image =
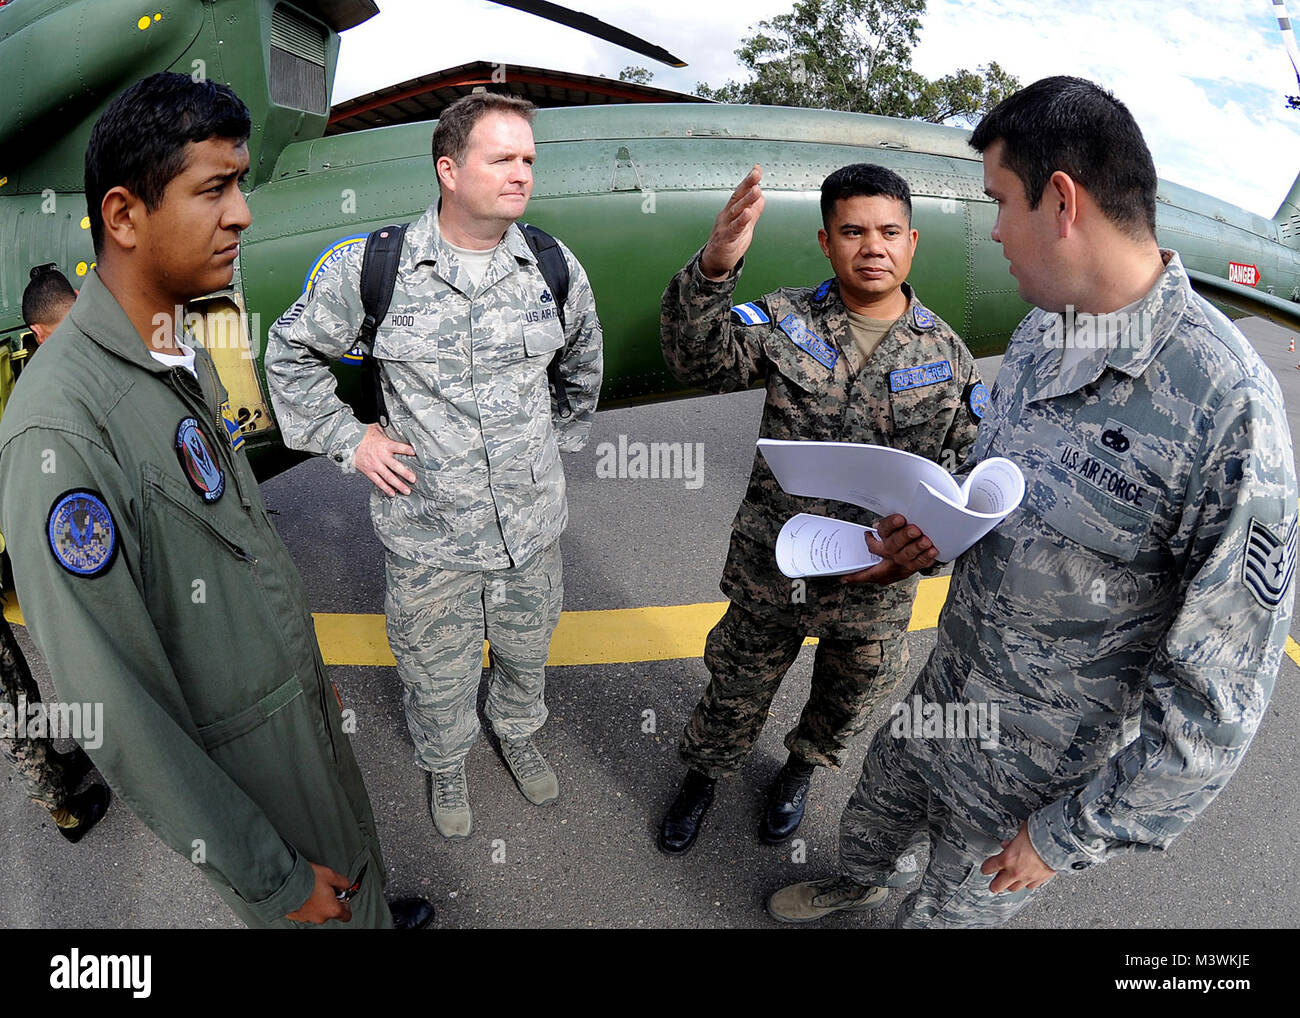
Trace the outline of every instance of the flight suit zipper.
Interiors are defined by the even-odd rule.
[[[251,500],[246,496],[233,460],[234,453],[230,446],[228,435],[218,410],[213,409],[203,397],[201,386],[195,377],[183,368],[173,368],[169,374],[171,383],[181,396],[192,404],[195,400],[208,410],[217,433],[226,440],[215,443],[223,448],[218,455],[223,457],[239,491],[241,503],[245,510],[251,510]],[[332,759],[337,766],[339,760],[338,751],[329,715],[328,684],[321,670],[317,668],[317,682],[322,721],[330,746]],[[257,566],[257,558],[227,539],[210,526],[209,530],[217,534],[227,548],[253,565]],[[202,363],[215,397],[217,390],[215,372],[209,362],[196,358],[196,365]],[[309,640],[316,640],[315,634],[309,623],[306,635]]]

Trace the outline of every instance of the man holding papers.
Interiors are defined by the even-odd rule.
[[[987,396],[968,349],[948,326],[921,304],[906,283],[918,237],[911,225],[911,195],[905,180],[881,166],[855,164],[833,172],[822,185],[820,245],[835,275],[815,288],[784,288],[750,303],[732,306],[742,261],[763,208],[759,166],[746,175],[716,220],[707,244],[669,284],[662,302],[662,346],[667,363],[681,381],[717,392],[739,391],[765,375],[768,389],[760,435],[775,439],[862,442],[901,448],[956,470],[973,441]],[[791,836],[801,820],[814,766],[839,767],[849,741],[902,676],[906,663],[905,633],[916,583],[844,585],[836,577],[787,578],[778,568],[774,548],[784,522],[800,512],[828,515],[828,501],[783,493],[761,455],[756,455],[749,490],[737,516],[721,586],[732,604],[708,638],[704,658],[712,678],[685,729],[680,752],[690,770],[660,829],[658,847],[673,855],[690,849],[713,797],[715,781],[738,771],[762,728],[773,696],[807,636],[819,636],[809,700],[795,729],[784,739],[790,757],[774,782],[758,834],[773,845]],[[848,522],[873,524],[875,513],[844,506],[833,513]],[[889,579],[894,567],[882,563],[870,579]]]
[[[878,904],[902,875],[895,862],[928,841],[929,863],[896,917],[897,926],[980,927],[1008,921],[1054,874],[1077,875],[1119,854],[1163,850],[1207,807],[1235,771],[1266,711],[1291,619],[1297,527],[1297,493],[1291,441],[1278,385],[1250,344],[1227,319],[1194,293],[1178,256],[1155,243],[1156,174],[1148,149],[1128,109],[1098,86],[1074,77],[1041,80],[1002,102],[976,129],[970,143],[984,155],[984,189],[999,208],[993,230],[1023,297],[1037,306],[1013,334],[971,456],[976,462],[1001,455],[1021,467],[1027,490],[1021,506],[957,561],[935,649],[906,700],[924,710],[999,713],[996,733],[936,733],[914,722],[878,731],[865,757],[863,777],[842,817],[839,876],[785,887],[770,897],[767,909],[780,922],[808,922],[835,911]]]

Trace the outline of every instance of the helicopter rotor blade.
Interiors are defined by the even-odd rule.
[[[1289,15],[1286,7],[1285,0],[1272,0],[1273,7],[1287,52],[1297,77],[1297,82],[1300,83],[1300,55]]]
[[[494,3],[516,9],[577,30],[633,51],[641,55],[674,67],[686,67],[686,63],[666,50],[596,18],[544,0],[488,0]]]

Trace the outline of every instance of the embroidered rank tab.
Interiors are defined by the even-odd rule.
[[[952,367],[949,361],[945,360],[890,372],[890,392],[898,392],[948,381],[953,377]]]
[[[1294,570],[1297,541],[1297,518],[1293,518],[1284,538],[1279,539],[1269,528],[1252,518],[1243,555],[1242,581],[1262,607],[1270,611],[1276,610],[1289,587]]]
[[[838,352],[818,336],[807,329],[806,325],[795,315],[789,314],[780,323],[780,327],[798,347],[808,353],[824,366],[833,371],[838,357]]]

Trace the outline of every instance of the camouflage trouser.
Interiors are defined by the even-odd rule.
[[[83,751],[78,748],[65,761],[48,738],[0,738],[0,753],[14,765],[27,796],[34,802],[53,812],[64,807],[74,792],[67,770],[68,763]],[[0,701],[9,704],[18,720],[19,694],[23,695],[27,704],[41,703],[40,693],[7,620],[0,616]]]
[[[386,556],[387,589],[386,606],[388,639],[403,683],[406,718],[420,766],[432,772],[459,769],[478,734],[477,695],[482,674],[482,648],[485,637],[490,644],[490,674],[485,713],[499,739],[530,737],[545,723],[544,672],[551,636],[559,619],[563,598],[561,554],[558,541],[515,568],[481,571],[448,570],[422,565],[389,552]]]
[[[876,733],[865,756],[862,776],[842,816],[840,835],[840,868],[860,885],[899,886],[917,876],[914,855],[929,846],[930,858],[918,887],[901,904],[894,923],[899,928],[973,928],[998,926],[1012,918],[1036,891],[990,893],[989,886],[995,877],[980,872],[983,862],[1002,851],[999,838],[982,833],[959,819],[934,795],[908,762],[905,743],[884,726]]]
[[[680,748],[682,759],[689,766],[715,779],[736,773],[751,750],[767,718],[772,699],[807,635],[785,609],[741,605],[734,600],[707,638],[704,659],[712,677],[685,728]],[[807,762],[838,769],[851,739],[862,730],[874,709],[892,692],[907,669],[908,654],[901,626],[897,637],[878,639],[821,637],[815,652],[810,697],[795,728],[785,736],[785,745],[795,756]]]

